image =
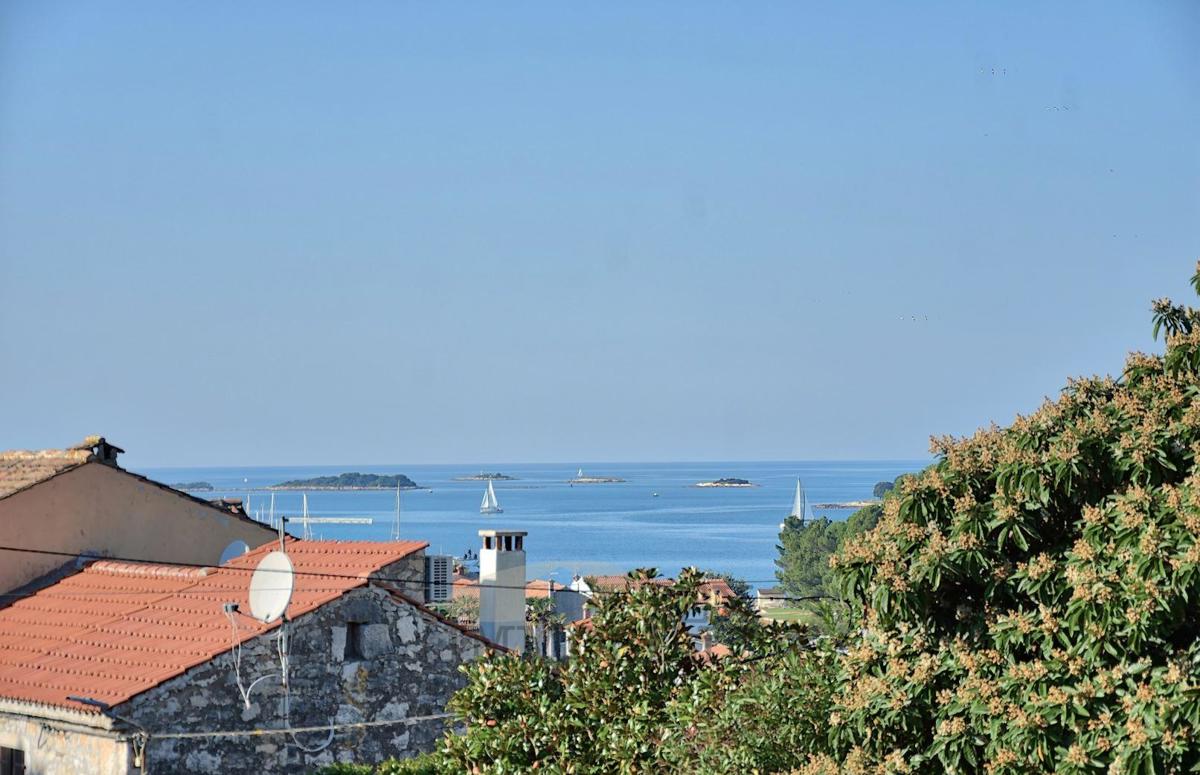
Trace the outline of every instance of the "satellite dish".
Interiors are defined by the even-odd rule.
[[[249,548],[246,542],[239,540],[235,540],[228,545],[222,552],[219,559],[219,564],[223,565],[232,560],[248,552]]]
[[[285,553],[277,550],[268,554],[260,561],[251,578],[249,593],[249,602],[252,615],[264,623],[270,623],[282,617],[290,601],[294,584],[293,565]]]

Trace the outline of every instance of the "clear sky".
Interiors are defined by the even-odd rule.
[[[1164,294],[1183,299],[1200,247],[1200,2],[736,3],[69,2],[10,0],[0,5],[0,448],[59,446],[96,432],[127,448],[130,466],[177,465],[924,457],[929,434],[959,433],[1030,410],[1073,374],[1118,372],[1128,349],[1151,349],[1149,301]]]

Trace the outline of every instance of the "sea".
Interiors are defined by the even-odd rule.
[[[546,464],[430,465],[357,465],[221,468],[156,468],[140,472],[167,484],[204,481],[215,487],[214,491],[193,493],[202,498],[241,497],[250,514],[267,518],[272,494],[267,488],[280,482],[350,472],[406,475],[422,488],[401,493],[400,538],[429,542],[428,553],[461,556],[468,550],[479,551],[479,529],[526,530],[527,577],[569,582],[573,575],[619,574],[635,568],[653,568],[671,577],[688,565],[735,576],[757,587],[774,585],[779,525],[790,510],[797,478],[801,479],[810,505],[870,500],[875,483],[924,468],[930,460],[908,461],[832,461],[692,463],[584,463],[585,476],[621,478],[623,483],[569,485],[581,465]],[[388,490],[308,490],[309,516],[371,518],[372,524],[313,524],[313,537],[334,540],[390,540],[395,520],[395,492]],[[493,482],[502,514],[485,515],[478,512],[487,482],[459,479],[482,472],[499,472],[516,478]],[[274,491],[275,516],[298,517],[302,509],[302,491]],[[697,488],[696,483],[727,477],[748,479],[756,488]],[[855,509],[814,508],[815,515],[846,519]],[[300,535],[299,522],[289,525],[289,534]]]

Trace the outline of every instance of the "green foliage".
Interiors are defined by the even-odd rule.
[[[846,527],[844,522],[834,522],[825,517],[804,521],[795,516],[788,516],[780,533],[779,556],[776,561],[778,579],[789,596],[804,597],[830,594],[832,589],[829,559],[840,546]]]
[[[790,625],[763,625],[740,598],[727,605],[728,622],[745,649],[722,659],[700,659],[682,621],[695,608],[702,574],[693,570],[682,573],[674,586],[635,583],[654,576],[652,572],[636,571],[628,594],[599,596],[590,628],[577,630],[569,662],[562,664],[497,655],[463,667],[469,684],[451,700],[450,708],[468,725],[464,734],[446,736],[438,754],[444,772],[516,773],[532,771],[584,773],[637,772],[725,772],[761,770],[768,760],[782,768],[797,766],[821,747],[834,659],[827,653],[809,653],[802,630]],[[754,724],[745,724],[743,713],[755,713]]]
[[[873,488],[873,497],[882,499],[888,492],[894,489],[895,483],[890,481],[882,481],[875,484]]]
[[[410,489],[418,487],[410,478],[403,474],[389,475],[367,474],[354,472],[330,476],[322,476],[306,479],[286,481],[272,486],[276,488],[298,489],[302,488],[325,489],[394,489],[398,486],[403,489]]]
[[[741,646],[735,641],[739,633],[734,625],[735,619],[728,611],[721,609],[711,611],[709,618],[709,627],[713,642],[733,646]],[[727,573],[708,570],[702,570],[701,576],[708,579],[723,579],[735,596],[744,599],[748,599],[751,593],[749,584],[743,580]]]
[[[832,521],[825,517],[804,521],[794,516],[788,517],[780,534],[779,556],[776,561],[778,579],[789,596],[800,597],[836,596],[837,588],[829,560],[840,548],[847,538],[872,529],[878,521],[882,508],[877,504],[858,509],[846,521]]]
[[[316,775],[437,775],[440,771],[438,762],[433,754],[425,754],[413,758],[399,759],[389,759],[377,765],[348,764],[342,763],[328,765],[316,771]]]
[[[477,623],[479,618],[480,602],[478,595],[463,595],[446,602],[436,604],[432,607],[446,617],[461,623]]]
[[[986,429],[967,439],[935,441],[940,462],[899,486],[875,529],[845,546],[837,559],[843,590],[867,607],[866,634],[842,662],[831,721],[833,748],[823,764],[839,761],[846,772],[890,771],[1122,773],[1183,772],[1200,760],[1200,608],[1200,472],[1195,463],[1200,447],[1200,312],[1161,301],[1155,303],[1155,333],[1166,331],[1165,355],[1131,354],[1122,379],[1090,378],[1071,382],[1056,400],[1005,428]],[[1192,282],[1200,291],[1200,270]]]

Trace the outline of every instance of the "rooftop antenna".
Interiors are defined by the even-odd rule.
[[[258,562],[250,581],[248,596],[251,616],[262,623],[281,622],[280,630],[277,636],[277,647],[280,659],[280,679],[286,691],[288,680],[288,625],[286,611],[291,599],[294,586],[294,573],[291,561],[283,550],[283,529],[281,521],[281,549],[269,553]],[[250,709],[250,695],[254,687],[263,680],[272,677],[274,673],[263,675],[251,682],[247,688],[243,686],[240,670],[241,654],[236,614],[241,613],[237,602],[225,602],[222,609],[231,622],[235,675],[237,686],[245,707]],[[226,551],[247,547],[242,541],[234,541]]]
[[[219,559],[219,565],[224,565],[234,559],[247,553],[249,550],[247,543],[241,540],[235,540],[228,545],[222,552]]]
[[[291,598],[294,586],[294,573],[292,564],[285,551],[277,550],[269,553],[259,562],[251,578],[249,592],[249,602],[252,616],[264,623],[270,623],[283,618]]]

